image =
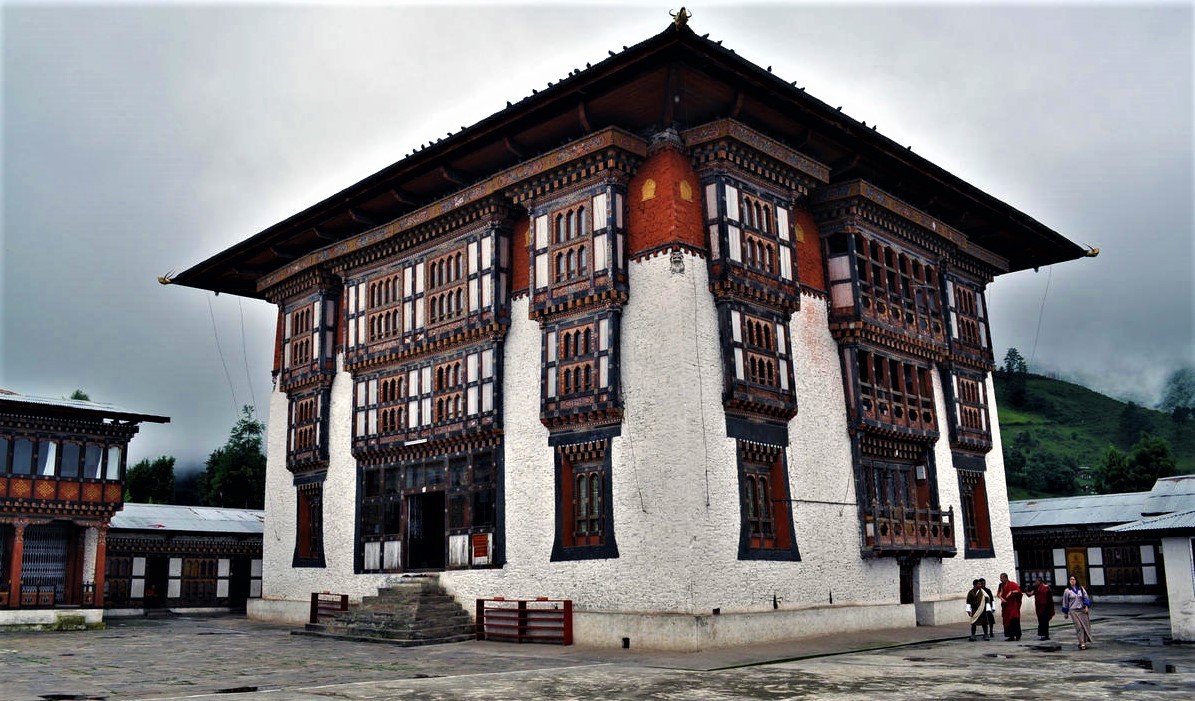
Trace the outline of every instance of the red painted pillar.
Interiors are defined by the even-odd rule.
[[[17,521],[13,524],[14,530],[13,546],[10,561],[10,587],[9,598],[10,608],[21,608],[21,584],[24,534],[28,521]]]
[[[97,525],[97,545],[95,561],[95,567],[93,601],[93,606],[103,609],[104,605],[104,589],[106,570],[106,541],[108,529],[108,523]]]

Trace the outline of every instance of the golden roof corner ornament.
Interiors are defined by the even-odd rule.
[[[669,12],[674,21],[674,26],[678,28],[687,26],[688,19],[692,16],[683,5],[677,12]]]
[[[1088,246],[1088,250],[1084,254],[1085,257],[1093,258],[1098,256],[1100,252],[1100,248]]]
[[[166,274],[157,277],[157,281],[162,285],[168,285],[173,283],[174,271],[172,270]]]

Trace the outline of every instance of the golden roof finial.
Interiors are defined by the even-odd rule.
[[[174,272],[173,270],[164,275],[158,276],[157,281],[162,285],[168,285],[173,283]]]
[[[687,21],[692,15],[683,6],[676,12],[669,12],[670,16],[674,19],[674,26],[678,28],[687,26]]]

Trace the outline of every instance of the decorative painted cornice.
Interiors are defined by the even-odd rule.
[[[501,446],[504,435],[502,429],[491,427],[460,433],[440,439],[426,440],[413,444],[384,444],[354,447],[352,452],[360,467],[386,465],[431,459],[462,452],[473,452]]]
[[[854,181],[819,188],[810,195],[810,202],[816,206],[830,205],[836,202],[856,198],[879,208],[917,226],[925,233],[949,243],[950,249],[943,249],[946,258],[955,259],[953,252],[957,251],[990,268],[990,275],[1009,271],[1009,261],[975,244],[962,232],[954,228],[863,180]],[[892,233],[903,234],[907,239],[909,234],[873,215],[872,220],[878,224],[888,223],[887,227]],[[861,215],[873,210],[865,207],[855,213]]]
[[[401,235],[408,239],[415,229],[484,199],[505,193],[523,182],[552,172],[571,162],[598,152],[612,150],[601,163],[602,167],[616,163],[616,153],[622,151],[643,158],[646,154],[646,144],[642,139],[615,127],[610,127],[515,166],[402,217],[311,253],[260,278],[257,282],[257,290],[264,293],[287,279],[320,264],[328,264]],[[545,178],[537,186],[524,188],[527,196],[547,186],[552,178]],[[390,253],[379,253],[378,258],[384,257]],[[459,222],[446,228],[457,228]]]
[[[799,195],[805,195],[814,184],[829,182],[830,168],[732,119],[723,119],[692,128],[681,134],[689,149],[694,169],[700,171],[720,163],[727,163]]]

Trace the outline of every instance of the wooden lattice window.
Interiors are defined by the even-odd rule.
[[[967,557],[983,555],[991,556],[992,543],[984,472],[959,469],[958,473],[965,542],[965,552]]]
[[[217,581],[217,558],[184,558],[182,564],[181,597],[184,601],[193,602],[201,602],[210,601],[216,599]]]
[[[931,370],[909,361],[886,356],[872,351],[858,350],[856,363],[860,394],[860,409],[864,418],[887,424],[928,431],[937,431]]]
[[[559,511],[561,516],[560,531],[562,545],[567,548],[605,545],[608,520],[610,516],[609,491],[610,486],[606,456],[607,441],[596,441],[587,443],[557,447],[557,456],[561,501]]]
[[[786,326],[781,320],[733,308],[729,312],[727,322],[729,326],[729,349],[733,357],[735,379],[784,393],[791,393],[790,357]]]
[[[947,298],[950,305],[949,312],[949,325],[952,339],[974,349],[990,354],[985,304],[982,290],[947,278]]]
[[[794,551],[793,545],[788,487],[783,448],[739,439],[737,445],[742,523],[741,556],[748,557],[766,551]]]
[[[323,482],[315,482],[298,486],[297,494],[296,560],[301,564],[322,564],[323,554]]]
[[[1124,546],[1104,546],[1102,549],[1104,569],[1105,585],[1110,587],[1127,586],[1139,586],[1143,584],[1143,580],[1140,545],[1126,545]]]

